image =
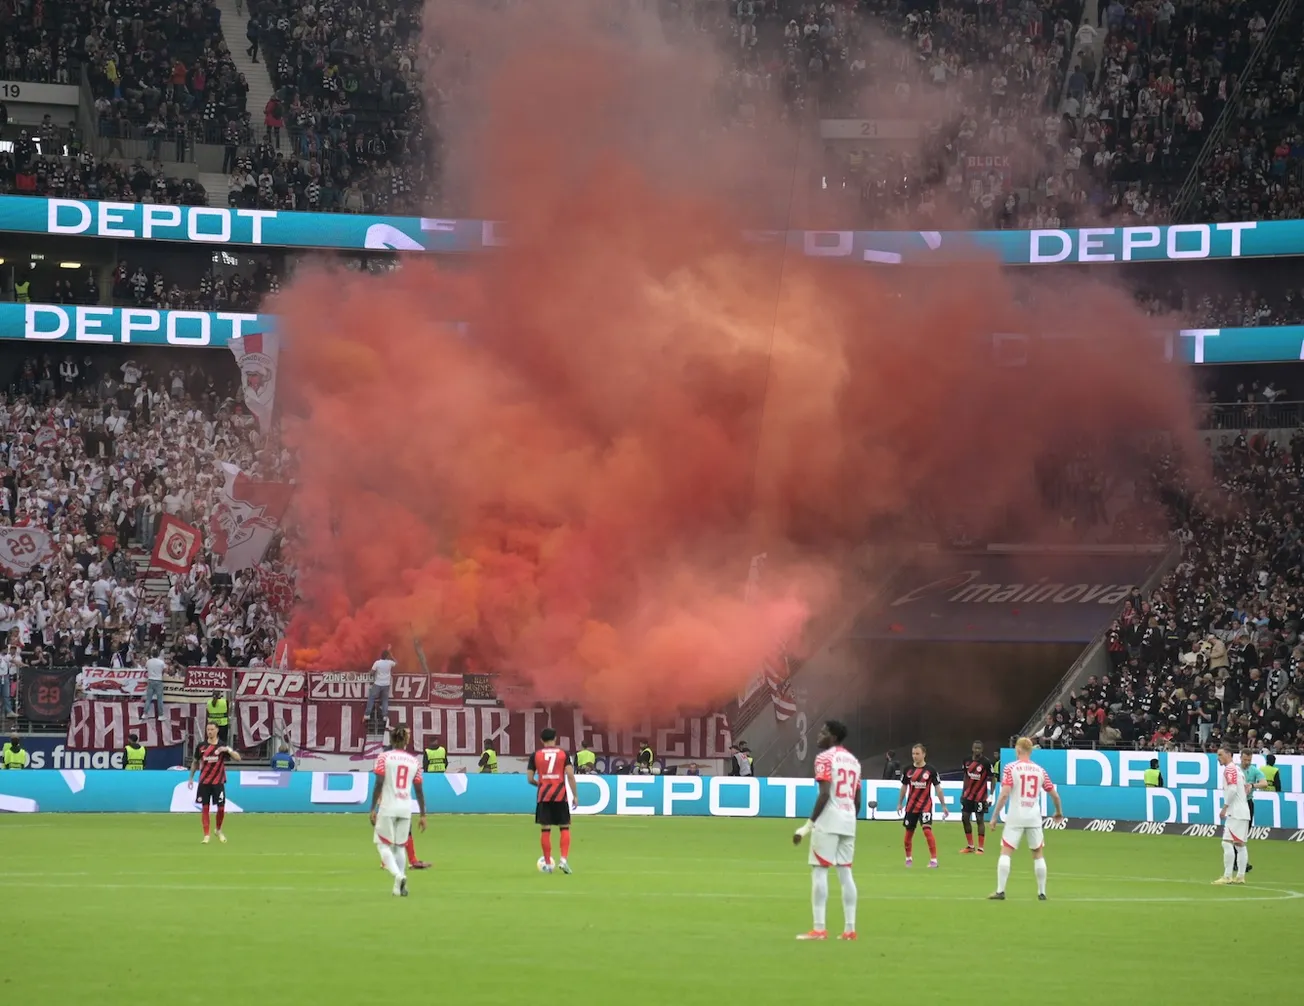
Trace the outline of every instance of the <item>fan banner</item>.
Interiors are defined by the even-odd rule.
[[[152,567],[179,574],[186,572],[190,567],[202,544],[202,535],[198,529],[169,514],[163,514],[151,559]]]
[[[134,700],[96,701],[81,699],[72,704],[65,746],[72,751],[120,751],[127,743],[130,735],[135,734],[146,748],[171,747],[187,743],[195,726],[205,718],[204,706],[199,703],[166,703],[162,717],[141,718],[141,703]]]
[[[234,355],[240,370],[244,402],[259,423],[259,427],[265,432],[270,428],[273,416],[279,347],[279,337],[273,332],[237,336],[229,341],[228,346]]]
[[[234,465],[222,463],[220,467],[224,475],[224,483],[215,496],[212,518],[213,548],[220,569],[233,573],[258,565],[272,542],[292,494],[291,484],[256,482]]]
[[[49,531],[29,526],[0,527],[0,567],[9,577],[21,577],[27,575],[50,559],[53,555],[52,540]]]
[[[75,695],[75,689],[79,671],[75,668],[42,668],[22,667],[19,672],[19,690],[20,704],[25,718],[34,722],[57,723],[65,722],[68,718]]]

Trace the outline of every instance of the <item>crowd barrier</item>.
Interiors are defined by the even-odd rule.
[[[393,250],[445,254],[474,253],[506,244],[511,230],[499,221],[427,218],[124,203],[106,201],[0,196],[0,231],[135,240],[159,240],[206,244],[351,250]],[[1009,265],[1208,260],[1304,254],[1304,220],[1283,220],[1017,231],[750,231],[744,236],[759,243],[785,241],[790,249],[805,256],[879,264],[994,259]]]
[[[817,788],[810,778],[623,776],[578,776],[579,815],[656,816],[693,816],[797,819],[810,814]],[[0,809],[12,812],[193,812],[196,804],[186,774],[177,771],[33,770],[0,774]],[[227,809],[231,812],[295,813],[314,812],[362,812],[369,808],[371,773],[233,771],[227,786]],[[1076,819],[1199,825],[1216,825],[1222,791],[1189,788],[1177,790],[1065,785],[1060,792],[1068,815]],[[431,814],[527,814],[534,811],[536,792],[521,775],[480,776],[455,773],[426,776],[425,793]],[[1304,793],[1271,793],[1256,797],[1256,827],[1291,831],[1304,829]],[[861,795],[860,818],[875,821],[895,821],[899,785],[889,781],[866,781]],[[959,812],[959,782],[944,785],[953,818]]]

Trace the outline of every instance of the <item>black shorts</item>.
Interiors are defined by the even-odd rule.
[[[989,808],[988,802],[982,800],[977,800],[961,799],[961,810],[963,814],[970,814],[979,817],[985,817]]]
[[[225,803],[225,783],[210,784],[200,783],[197,790],[196,803],[203,805],[213,804],[218,807],[223,807]]]
[[[910,831],[914,831],[917,827],[921,825],[926,828],[931,828],[933,815],[931,811],[926,811],[922,812],[906,812],[903,818],[903,826]]]
[[[535,819],[537,824],[543,827],[569,827],[571,823],[571,810],[568,800],[537,802]]]

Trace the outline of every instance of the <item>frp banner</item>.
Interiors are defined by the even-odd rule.
[[[73,703],[65,742],[68,749],[79,751],[119,751],[126,745],[131,734],[136,734],[147,748],[183,745],[205,718],[204,705],[196,703],[177,703],[165,705],[163,717],[141,718],[141,703],[137,700],[104,700],[94,701],[82,699]]]
[[[1146,750],[1119,751],[1085,750],[1038,750],[1033,751],[1033,760],[1044,768],[1057,785],[1082,787],[1087,786],[1113,788],[1145,788],[1143,775],[1151,760],[1157,758],[1164,783],[1170,789],[1210,789],[1218,785],[1218,767],[1215,754]],[[1278,755],[1274,761],[1280,772],[1283,792],[1304,793],[1304,755]],[[1015,758],[1014,749],[1002,749],[1002,764],[1007,763]],[[1257,753],[1252,760],[1261,769],[1265,763],[1263,756]],[[1255,794],[1256,802],[1261,796],[1260,792]]]
[[[770,778],[593,775],[576,777],[579,815],[799,819],[809,816],[818,790],[813,779]],[[180,772],[68,771],[0,772],[0,810],[63,812],[193,812],[195,794]],[[367,771],[344,773],[234,770],[228,773],[227,796],[245,812],[280,813],[334,812],[366,813],[370,807],[371,774]],[[1066,789],[1062,795],[1070,822],[1084,822],[1075,830],[1107,832],[1123,830],[1140,834],[1166,833],[1211,838],[1220,833],[1212,803],[1170,815],[1166,807],[1153,814],[1142,792],[1083,787]],[[523,775],[487,775],[453,773],[426,775],[425,796],[430,814],[527,814],[534,811],[537,793]],[[1277,817],[1256,802],[1257,819],[1248,837],[1304,842],[1304,822],[1297,802],[1281,800]],[[896,820],[896,816],[869,809],[863,797],[858,817]],[[879,782],[865,790],[880,802],[894,785]],[[1074,824],[1046,821],[1049,830],[1068,830]]]
[[[19,696],[21,709],[25,718],[34,722],[51,723],[61,723],[67,721],[74,699],[79,670],[75,668],[44,668],[24,667],[19,670]]]
[[[227,245],[360,250],[383,249],[441,254],[481,252],[508,244],[505,225],[496,221],[358,215],[0,196],[0,231]],[[965,259],[995,260],[1008,265],[1202,260],[1304,255],[1304,219],[1020,231],[752,231],[742,235],[749,240],[785,243],[797,254],[862,262],[952,263]],[[878,124],[863,128],[883,132],[884,120],[868,120]]]
[[[478,754],[489,741],[500,756],[528,755],[540,745],[539,733],[549,725],[559,732],[559,743],[573,751],[585,739],[598,755],[635,755],[638,741],[647,737],[660,757],[700,759],[725,758],[732,740],[726,720],[720,715],[686,718],[659,729],[648,724],[631,731],[613,732],[586,721],[582,713],[569,707],[510,710],[497,707],[444,707],[391,703],[389,725],[406,724],[411,730],[415,748],[424,749],[427,740],[437,736],[452,755]],[[294,749],[345,755],[369,754],[363,702],[338,700],[311,702],[265,698],[238,699],[235,710],[240,745],[247,748],[258,746],[274,736],[282,736]]]
[[[935,641],[1018,642],[1089,642],[1112,618],[1132,589],[1143,583],[1160,557],[1151,553],[1097,555],[990,553],[951,555],[931,563],[906,568],[893,581],[880,604],[861,615],[852,633],[858,637]]]
[[[237,700],[248,699],[260,699],[266,701],[301,702],[307,698],[306,672],[263,669],[238,669],[235,680],[235,696]]]

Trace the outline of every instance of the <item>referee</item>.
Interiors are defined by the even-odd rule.
[[[1242,770],[1250,787],[1250,792],[1247,798],[1250,810],[1250,825],[1254,825],[1254,801],[1253,796],[1254,790],[1266,788],[1266,780],[1260,769],[1252,763],[1252,752],[1247,748],[1241,751],[1240,761]],[[1247,874],[1255,868],[1251,862],[1246,868]]]

